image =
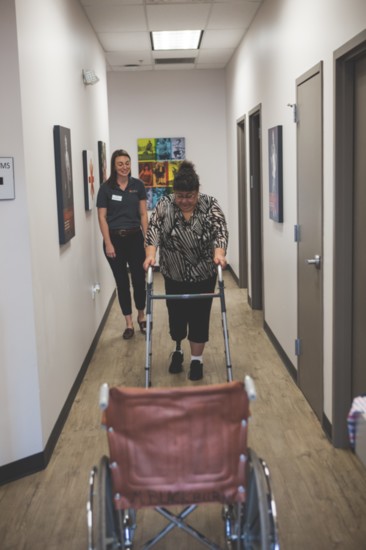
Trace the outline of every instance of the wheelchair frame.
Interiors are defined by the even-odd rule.
[[[272,494],[269,470],[265,462],[251,449],[247,448],[246,457],[246,484],[243,490],[246,494],[244,502],[222,503],[222,518],[224,525],[225,548],[229,550],[279,550],[276,505]],[[89,499],[87,504],[88,550],[104,550],[133,549],[138,510],[128,505],[121,507],[114,505],[116,498],[121,498],[113,493],[112,473],[116,466],[112,459],[103,456],[98,465],[91,470],[89,481]],[[140,548],[146,550],[151,548],[176,527],[186,532],[205,546],[215,550],[222,548],[183,520],[198,507],[197,503],[186,505],[176,517],[167,507],[170,503],[163,502],[151,507],[171,522]],[[100,393],[100,406],[103,411],[108,407],[109,391],[107,384],[103,384]],[[255,394],[253,381],[246,376],[244,393],[251,396]],[[153,389],[143,390],[139,391],[154,391]],[[149,400],[154,402],[154,395]],[[137,508],[146,507],[140,504]],[[107,428],[109,432],[114,429]]]

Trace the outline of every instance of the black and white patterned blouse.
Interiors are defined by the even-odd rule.
[[[146,238],[146,246],[152,245],[159,248],[159,258],[160,270],[164,276],[176,281],[185,281],[194,282],[208,279],[216,273],[216,267],[213,261],[214,248],[221,248],[227,251],[228,233],[225,217],[216,199],[204,194],[199,194],[198,201],[190,220],[186,221],[181,210],[174,202],[174,195],[165,196],[160,199],[151,215]]]

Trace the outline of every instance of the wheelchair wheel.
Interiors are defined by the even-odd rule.
[[[91,511],[91,521],[89,527],[90,534],[89,537],[89,550],[114,550],[121,547],[118,541],[116,515],[113,505],[112,489],[109,465],[109,461],[107,457],[103,456],[100,461],[98,467],[93,470],[94,474],[93,487],[90,491],[91,495],[89,503],[89,507]]]
[[[264,461],[257,457],[256,453],[250,449],[249,456],[247,486],[247,496],[246,501],[242,508],[241,528],[241,532],[240,536],[241,542],[240,548],[244,550],[279,550],[277,527],[277,520],[275,503],[272,494],[270,483],[269,471]]]

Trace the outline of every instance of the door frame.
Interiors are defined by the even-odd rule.
[[[333,299],[333,393],[332,436],[333,444],[337,447],[348,448],[349,444],[347,425],[347,416],[349,412],[352,390],[352,300],[353,196],[353,188],[348,184],[354,180],[353,167],[353,156],[354,146],[353,142],[354,128],[353,122],[354,112],[354,81],[353,66],[356,58],[366,53],[366,29],[333,53],[335,82],[334,143],[335,158],[334,235],[334,261],[333,268],[334,276]]]
[[[246,158],[246,117],[244,116],[237,120],[237,153],[238,175],[238,223],[239,233],[238,237],[239,241],[239,288],[248,288],[248,242],[247,211],[247,197],[246,174],[247,165]]]
[[[250,252],[251,264],[251,295],[248,299],[252,309],[262,310],[264,301],[263,294],[263,238],[262,215],[262,169],[261,124],[261,103],[249,112],[249,150],[250,172],[250,236],[251,248]]]

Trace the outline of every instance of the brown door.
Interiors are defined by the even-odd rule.
[[[323,177],[322,158],[322,67],[320,63],[296,81],[297,87],[297,167],[298,189],[298,344],[298,384],[319,419],[322,420],[323,406],[323,278],[322,255],[322,183]]]
[[[263,267],[262,254],[262,219],[261,215],[262,209],[261,176],[261,121],[260,110],[256,109],[250,114],[249,123],[249,137],[250,159],[250,204],[251,256],[251,287],[250,304],[253,309],[261,310],[263,306],[263,278],[262,271]]]
[[[366,125],[366,55],[355,62],[355,84],[354,151],[354,186],[353,209],[353,260],[352,264],[353,279],[352,322],[352,350],[353,354],[352,367],[352,398],[366,392],[366,236]]]
[[[248,284],[248,270],[247,247],[248,232],[247,227],[247,203],[246,180],[246,160],[245,119],[243,119],[237,123],[237,132],[238,176],[238,210],[239,230],[239,288],[247,288]]]

